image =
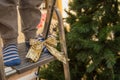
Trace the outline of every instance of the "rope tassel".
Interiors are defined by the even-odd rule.
[[[31,39],[30,42],[31,47],[28,52],[26,56],[26,58],[28,58],[32,60],[33,62],[37,62],[38,61],[40,57],[44,46],[45,46],[52,55],[60,61],[66,64],[66,62],[70,59],[67,59],[63,53],[59,51],[54,47],[56,47],[58,42],[55,38],[56,37],[51,37],[47,38],[47,39],[43,41],[39,41],[35,39]]]

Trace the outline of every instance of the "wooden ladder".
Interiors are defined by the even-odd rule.
[[[22,43],[18,45],[18,49],[20,54],[19,53],[22,63],[20,65],[12,67],[14,69],[9,73],[5,73],[4,68],[2,54],[2,46],[1,46],[2,44],[0,40],[0,80],[6,80],[6,76],[16,73],[18,73],[19,74],[35,68],[38,68],[39,71],[40,66],[44,65],[52,61],[56,60],[56,58],[50,54],[45,54],[47,53],[42,54],[39,60],[40,61],[35,62],[37,63],[28,62],[25,57],[26,53],[27,53],[26,50],[25,45],[26,44]],[[61,51],[64,52],[65,57],[68,58],[66,44],[65,35],[64,30],[63,23],[61,15],[59,11],[55,6],[56,0],[51,0],[50,5],[48,5],[47,12],[47,19],[46,19],[44,28],[43,32],[43,36],[46,40],[47,39],[47,35],[48,36],[51,23],[51,21],[53,13],[54,12],[56,13],[58,22],[59,36],[61,47]],[[65,64],[63,63],[64,70],[65,80],[70,80],[69,64],[68,62]]]

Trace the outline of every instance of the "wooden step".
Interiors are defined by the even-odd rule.
[[[12,67],[14,68],[12,69],[14,69],[19,73],[21,73],[27,71],[31,69],[36,68],[42,65],[44,65],[54,60],[55,60],[55,56],[54,58],[50,53],[42,53],[41,57],[40,57],[39,61],[35,62],[35,63],[28,61],[25,57],[27,53],[26,48],[24,43],[22,43],[18,45],[19,53],[21,60],[22,61],[20,65]]]

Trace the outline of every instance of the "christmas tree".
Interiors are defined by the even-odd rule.
[[[67,44],[68,52],[70,60],[70,64],[71,80],[83,80],[81,79],[88,80],[119,80],[117,76],[116,78],[116,74],[118,75],[120,64],[119,66],[120,60],[120,52],[119,54],[120,48],[120,8],[119,10],[120,5],[120,1],[116,0],[72,0],[72,2],[70,2],[69,9],[70,10],[66,11],[69,16],[68,17],[66,20],[71,26],[71,32],[67,33],[66,34]],[[49,80],[64,80],[63,72],[61,72],[62,66],[59,62],[54,62],[50,64],[49,64],[47,69],[42,70],[42,73],[40,74],[44,73],[43,77],[48,79]]]

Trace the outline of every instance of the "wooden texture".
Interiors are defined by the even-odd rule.
[[[49,32],[52,16],[53,18],[53,12],[54,10],[57,17],[59,30],[59,37],[61,45],[61,51],[64,52],[66,58],[68,58],[67,51],[66,43],[64,30],[62,16],[59,10],[56,8],[55,7],[56,0],[51,0],[53,1],[49,1],[51,2],[50,6],[48,6],[47,13],[47,17],[44,28],[43,35],[46,40],[47,37]],[[69,66],[69,62],[68,62],[65,64],[63,63],[65,78],[65,80],[70,80],[71,78],[70,77]]]
[[[5,77],[4,67],[2,54],[2,45],[1,36],[0,38],[0,80],[6,80]]]
[[[21,74],[16,73],[13,75],[7,76],[7,80],[37,80],[35,78],[37,77],[36,74],[35,74],[37,69],[36,68],[25,72]]]
[[[63,22],[61,15],[61,14],[57,8],[55,8],[55,10],[57,17],[58,21],[59,35],[61,47],[61,51],[64,52],[65,57],[68,58],[67,49],[66,42],[64,29]],[[63,63],[64,70],[65,80],[71,80],[70,75],[69,66],[69,62],[68,62],[65,64]]]
[[[57,0],[51,0],[53,1],[50,0],[50,2],[47,8],[47,14],[45,23],[43,33],[43,37],[46,39],[48,35],[50,28],[50,26],[53,14],[54,8],[56,1]]]

